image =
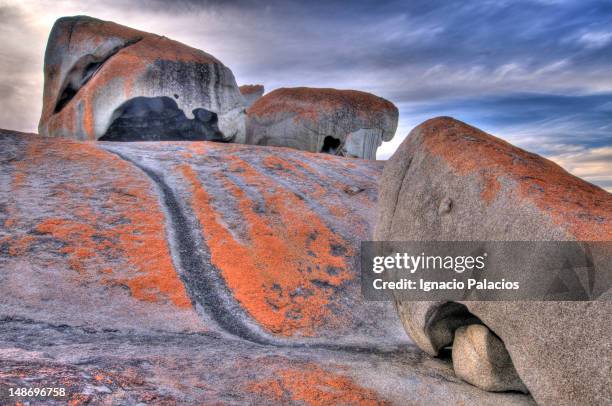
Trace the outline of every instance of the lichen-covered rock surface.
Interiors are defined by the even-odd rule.
[[[341,90],[325,88],[313,88],[299,87],[277,89],[258,99],[247,111],[247,143],[255,145],[283,146],[311,152],[322,152],[339,155],[369,159],[375,159],[377,149],[383,141],[390,141],[395,133],[398,121],[398,109],[389,101],[369,93],[353,90]]]
[[[491,394],[456,379],[449,361],[430,359],[408,341],[390,303],[367,303],[361,300],[357,262],[359,243],[372,231],[381,163],[359,161],[286,149],[212,143],[90,143],[0,131],[0,387],[64,386],[74,404],[312,404],[428,404],[453,403],[502,405],[531,403],[531,397],[519,394]]]
[[[265,90],[263,85],[256,84],[254,85],[241,85],[239,88],[240,91],[245,100],[245,106],[248,108],[256,101],[263,96]]]
[[[111,22],[85,16],[61,17],[54,25],[49,38],[45,55],[43,107],[39,128],[40,135],[86,140],[101,140],[124,141],[185,139],[192,140],[227,140],[245,142],[244,102],[231,70],[210,54],[164,37],[140,31]]]
[[[384,241],[612,241],[612,194],[571,175],[554,163],[454,119],[442,117],[425,121],[413,130],[386,165],[381,180],[375,240]],[[564,302],[416,302],[400,301],[397,307],[404,326],[416,344],[433,356],[452,343],[455,328],[480,321],[502,340],[520,377],[537,402],[546,405],[609,404],[612,397],[612,349],[611,345],[612,305],[610,291],[602,293],[600,301]],[[593,253],[597,281],[610,281],[610,253],[603,251]]]

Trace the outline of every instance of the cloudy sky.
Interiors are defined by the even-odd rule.
[[[253,1],[126,1],[0,0],[0,127],[35,132],[41,108],[43,55],[48,33],[55,19],[64,15],[85,14],[168,36],[213,54],[232,69],[239,83],[262,83],[269,90],[284,86],[302,86],[348,88],[369,91],[393,101],[400,108],[400,123],[396,137],[379,149],[378,158],[387,159],[415,125],[432,116],[450,115],[554,160],[573,173],[612,191],[612,3],[608,0],[492,0],[453,2],[444,0],[366,1]]]

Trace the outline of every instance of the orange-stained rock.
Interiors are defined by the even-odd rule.
[[[452,343],[455,328],[481,321],[504,343],[520,377],[539,404],[602,404],[612,397],[609,372],[612,355],[609,344],[612,321],[610,246],[612,239],[612,194],[571,175],[552,162],[452,118],[441,117],[426,121],[413,130],[386,165],[381,180],[375,241],[591,241],[594,275],[601,290],[592,295],[599,301],[566,302],[418,302],[398,301],[398,310],[404,326],[417,345],[433,356]],[[535,264],[533,268],[534,282],[541,271],[552,278],[556,275]],[[453,353],[459,360],[471,355]]]
[[[152,306],[193,314],[192,302],[221,327],[257,340],[297,339],[350,341],[358,337],[373,342],[383,335],[396,342],[402,339],[390,305],[365,302],[361,299],[357,257],[360,241],[370,236],[377,194],[376,180],[383,166],[378,162],[359,162],[285,149],[210,143],[89,143],[5,134],[1,139],[4,155],[16,154],[4,168],[10,186],[4,193],[4,223],[2,260],[22,269],[23,276],[53,267],[67,287],[73,283],[87,288],[74,297],[49,292],[49,303],[57,303],[57,309],[67,309],[91,294],[91,310],[108,317],[122,311],[113,305],[106,309],[97,301],[112,293],[114,303],[132,302],[143,309]],[[14,289],[21,277],[2,286]],[[33,308],[44,305],[31,296]]]
[[[391,102],[366,92],[347,90],[299,87],[276,89],[257,100],[247,111],[247,144],[282,146],[313,152],[321,152],[368,159],[375,159],[377,147],[384,141],[389,141],[395,135],[398,119],[398,110]]]
[[[45,81],[42,113],[39,126],[40,135],[58,136],[84,140],[110,139],[115,140],[199,139],[244,141],[244,102],[231,71],[213,56],[170,39],[86,16],[62,17],[54,25],[49,38],[45,55]]]
[[[297,402],[309,405],[336,405],[340,404],[370,406],[390,405],[390,402],[383,400],[374,391],[361,387],[348,377],[324,370],[315,364],[303,363],[275,371],[274,376],[269,378],[258,379],[248,385],[248,390],[262,397],[265,401],[280,404],[284,404]]]
[[[248,109],[254,102],[263,96],[264,92],[264,86],[259,84],[254,85],[243,85],[239,87],[239,89],[246,102],[245,105]]]
[[[66,402],[73,404],[331,404],[428,404],[477,402],[496,406],[531,404],[530,397],[514,394],[488,394],[456,379],[447,361],[426,359],[407,339],[390,303],[364,302],[360,292],[357,254],[360,240],[370,236],[382,163],[354,160],[286,149],[204,142],[190,143],[162,142],[139,143],[78,142],[0,130],[0,387],[59,386],[67,388]]]
[[[368,340],[385,335],[393,336],[396,325],[388,320],[393,311],[382,310],[387,304],[364,303],[361,299],[358,266],[359,243],[371,234],[377,192],[376,181],[383,164],[376,162],[362,162],[354,166],[350,160],[286,149],[229,144],[201,143],[174,144],[170,143],[143,144],[136,149],[130,144],[102,144],[102,148],[115,152],[154,173],[159,173],[180,201],[178,203],[193,226],[179,233],[191,235],[192,244],[204,247],[205,253],[201,265],[218,278],[240,310],[232,311],[236,317],[254,321],[257,327],[253,330],[260,338],[312,340],[334,337],[339,341],[353,340],[356,335]],[[193,286],[202,282],[195,269],[184,274],[187,278],[194,277]],[[208,287],[198,288],[204,302],[214,301],[207,297]],[[219,312],[230,312],[229,308],[218,308]],[[357,193],[349,194],[348,189],[358,189]]]
[[[2,177],[0,235],[0,263],[5,274],[0,289],[3,302],[15,314],[27,317],[37,314],[44,320],[59,323],[79,323],[112,327],[150,328],[156,326],[171,330],[187,330],[199,331],[207,329],[192,308],[191,299],[174,266],[168,241],[165,216],[154,187],[143,173],[116,156],[89,143],[44,138],[33,135],[17,135],[1,133]]]

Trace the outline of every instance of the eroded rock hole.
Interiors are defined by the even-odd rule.
[[[60,96],[55,107],[54,113],[61,111],[76,94],[81,87],[89,80],[102,64],[102,62],[92,62],[83,67],[73,70],[73,72],[69,73],[70,76],[65,87]]]
[[[57,102],[56,106],[53,113],[57,113],[62,110],[69,101],[75,96],[78,89],[75,89],[73,86],[69,85],[63,91],[60,96]]]
[[[112,123],[100,141],[162,141],[185,140],[190,141],[203,140],[229,142],[218,128],[218,118],[216,113],[200,108],[193,110],[194,119],[189,119],[178,106],[175,100],[169,97],[137,97],[127,101],[114,111],[112,118]]]
[[[341,140],[331,136],[326,136],[324,140],[323,145],[321,152],[326,153],[332,154],[336,155],[341,144]]]
[[[91,79],[91,78],[103,63],[105,61],[96,60],[93,56],[88,55],[77,62],[68,74],[67,74],[64,87],[59,96],[54,110],[54,114],[60,112],[76,94],[81,87]]]
[[[54,113],[60,112],[72,99],[83,86],[87,83],[106,61],[123,49],[140,41],[140,37],[113,48],[100,55],[95,55],[89,54],[84,56],[77,61],[67,74],[60,92],[54,109]]]
[[[454,302],[447,302],[439,306],[431,308],[426,315],[426,320],[424,328],[426,333],[430,338],[432,344],[439,352],[441,357],[446,357],[451,354],[447,351],[442,350],[452,345],[455,331],[458,327],[474,324],[483,324],[478,317],[469,312],[466,306],[462,304]]]

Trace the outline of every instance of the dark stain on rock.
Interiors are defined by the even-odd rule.
[[[100,141],[170,141],[174,140],[201,141],[227,141],[218,127],[218,118],[216,113],[201,108],[193,109],[194,119],[188,119],[185,114],[178,106],[174,100],[168,97],[135,97],[124,103],[114,111],[112,123]]]
[[[332,256],[345,256],[347,252],[347,251],[346,247],[340,244],[331,244],[330,247],[330,252]]]

